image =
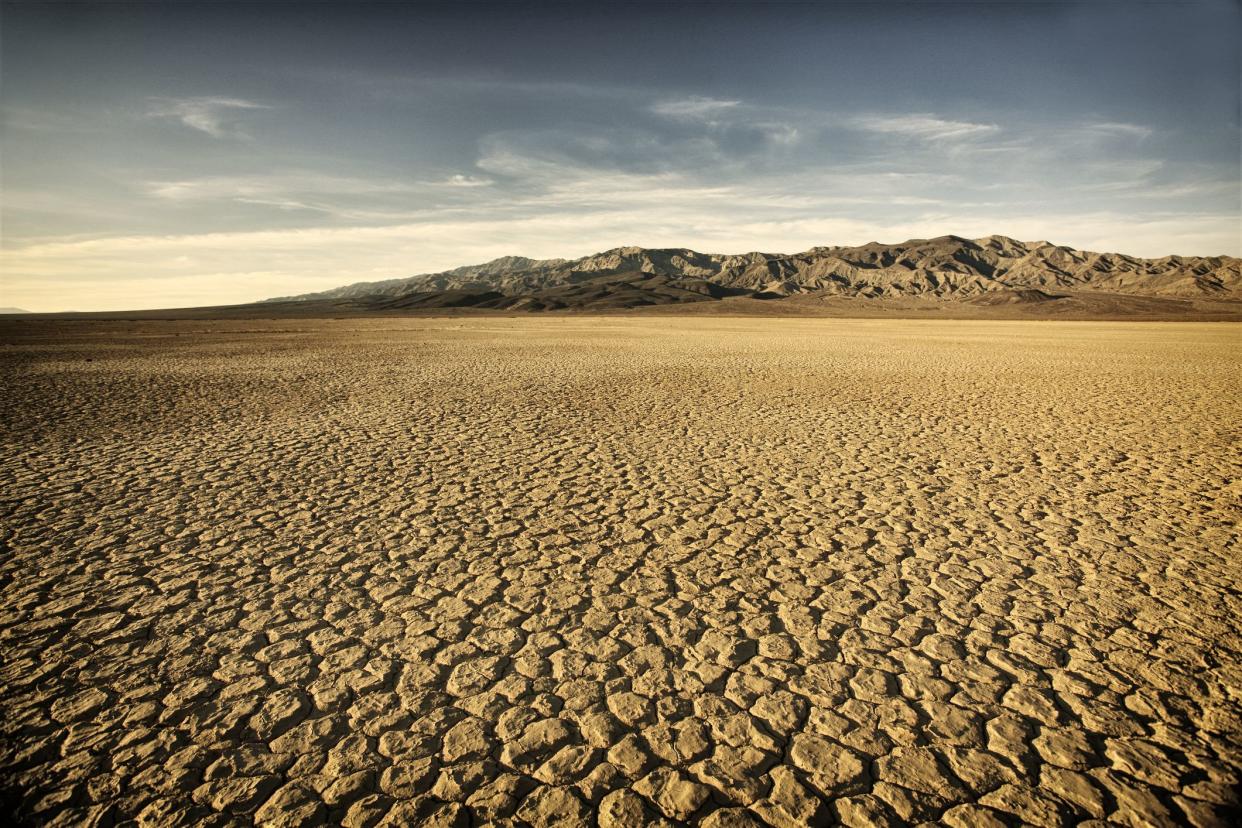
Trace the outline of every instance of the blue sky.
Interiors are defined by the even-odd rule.
[[[506,254],[573,257],[620,245],[685,246],[712,252],[794,252],[818,245],[994,233],[1141,255],[1240,253],[1239,4],[1222,2],[698,3],[653,5],[270,3],[7,3],[2,10],[3,290],[0,303],[36,310],[168,307],[244,301],[442,269]]]

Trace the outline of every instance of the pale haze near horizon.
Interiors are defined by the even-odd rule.
[[[617,246],[688,247],[707,252],[797,252],[818,245],[997,234],[1143,256],[1240,254],[1238,4],[1203,3],[1027,3],[628,5],[605,11],[573,7],[303,5],[3,4],[2,304],[36,311],[131,309],[235,303],[441,270],[507,255],[574,257]]]

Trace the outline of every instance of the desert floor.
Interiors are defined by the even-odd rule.
[[[1239,539],[1242,325],[673,318],[7,322],[0,335],[4,387],[0,476],[0,780],[22,821],[43,824],[529,824],[880,825],[942,820],[946,825],[1065,824],[1100,818],[1128,824],[1223,824],[1233,817],[1242,762],[1242,568]]]

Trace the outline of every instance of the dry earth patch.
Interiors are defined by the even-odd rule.
[[[3,332],[0,609],[0,775],[20,821],[42,824],[532,824],[877,825],[892,824],[1224,824],[1235,815],[1241,735],[1238,325],[733,319],[474,319],[6,323]]]

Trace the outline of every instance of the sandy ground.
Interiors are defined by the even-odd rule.
[[[14,322],[3,328],[0,775],[21,820],[41,824],[531,824],[878,825],[910,823],[1059,825],[1100,818],[1131,825],[1226,824],[1242,762],[1242,566],[1239,562],[1240,325],[563,317],[255,322]]]

